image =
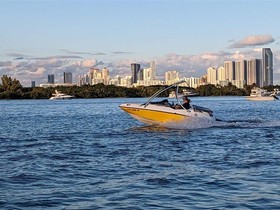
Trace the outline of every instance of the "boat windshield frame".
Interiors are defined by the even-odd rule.
[[[155,98],[163,92],[172,88],[176,88],[175,94],[176,98],[178,104],[185,109],[181,102],[180,101],[178,96],[179,94],[178,95],[179,89],[179,85],[183,83],[187,83],[188,87],[189,86],[188,82],[186,80],[182,80],[169,86],[163,89],[158,91],[150,97],[149,98],[146,102],[142,104],[145,107],[151,103]]]

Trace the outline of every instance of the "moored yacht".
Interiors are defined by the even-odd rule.
[[[186,96],[190,97],[199,96],[199,94],[191,90],[188,90],[184,89],[183,91],[183,95]]]
[[[181,91],[183,92],[176,95],[176,91],[174,91],[174,90],[170,92],[168,98],[176,98],[177,95],[178,98],[182,98],[184,96],[190,97],[199,96],[199,94],[193,91],[185,89],[184,89]]]
[[[61,91],[55,90],[55,92],[51,98],[49,99],[52,100],[57,100],[70,99],[74,98],[74,96],[65,94],[60,92]]]
[[[171,91],[169,94],[168,98],[174,98],[179,97],[177,98],[183,97],[183,94],[180,94],[176,95],[176,91]]]
[[[270,101],[277,100],[280,98],[278,98],[276,93],[274,92],[269,92],[266,90],[256,87],[251,90],[250,96],[245,97],[249,100],[258,101]]]

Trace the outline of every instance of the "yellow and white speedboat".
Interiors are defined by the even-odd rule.
[[[131,103],[121,104],[120,108],[129,114],[136,119],[146,124],[151,125],[158,125],[168,127],[174,127],[174,125],[182,124],[186,124],[194,122],[208,121],[217,121],[213,116],[213,111],[207,108],[202,107],[193,105],[191,105],[190,109],[185,109],[179,99],[178,95],[179,85],[186,81],[181,81],[170,86],[164,89],[159,91],[149,98],[148,101],[142,104],[135,104]],[[176,101],[172,103],[166,99],[160,101],[154,102],[152,101],[161,93],[171,88],[176,88]]]

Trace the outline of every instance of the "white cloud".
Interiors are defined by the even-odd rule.
[[[131,63],[140,63],[142,68],[146,68],[150,66],[150,61],[155,60],[157,68],[157,76],[163,79],[164,72],[172,70],[177,70],[180,74],[181,77],[195,76],[199,77],[206,74],[207,68],[211,66],[217,67],[222,66],[224,61],[229,60],[249,59],[256,58],[261,58],[261,51],[254,49],[248,50],[228,52],[223,51],[214,53],[206,53],[195,55],[189,55],[169,54],[165,56],[155,58],[148,60],[124,59],[107,62],[103,61],[98,61],[95,59],[59,59],[52,57],[48,59],[38,60],[29,60],[21,61],[17,60],[2,62],[0,62],[0,77],[4,74],[19,79],[24,86],[29,86],[31,80],[35,80],[37,84],[44,83],[47,81],[47,74],[54,74],[56,82],[63,82],[63,72],[68,71],[73,72],[73,79],[75,82],[78,75],[82,75],[87,73],[90,67],[97,67],[99,68],[108,67],[111,76],[120,75],[120,76],[131,75]],[[280,73],[280,51],[273,51],[274,57],[274,73]]]
[[[245,59],[245,55],[241,53],[238,51],[236,51],[231,57],[232,60],[240,60]]]
[[[253,36],[249,36],[239,41],[233,43],[230,47],[231,48],[241,48],[253,46],[256,46],[269,44],[275,41],[275,39],[270,35],[251,35]]]
[[[258,52],[262,52],[262,48],[257,48],[253,49],[253,51]]]
[[[0,67],[8,67],[12,65],[12,62],[10,61],[6,61],[4,62],[0,61]]]
[[[81,62],[81,66],[84,67],[89,68],[95,66],[97,64],[97,60],[95,59],[91,59],[89,60],[85,60]]]

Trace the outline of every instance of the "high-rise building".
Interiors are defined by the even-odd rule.
[[[156,78],[156,65],[155,61],[151,61],[150,63],[150,67],[151,71],[150,69],[151,73],[151,80],[155,80]]]
[[[189,87],[193,88],[197,88],[200,84],[201,82],[201,78],[193,77],[189,77],[191,78],[188,78]]]
[[[55,75],[51,74],[49,75],[48,76],[48,83],[50,84],[54,84],[54,76]]]
[[[151,68],[144,68],[143,71],[143,80],[146,81],[154,80],[153,73]]]
[[[259,87],[263,87],[262,86],[263,83],[261,82],[262,76],[262,60],[260,59],[252,59],[247,62],[247,84],[250,85],[255,84]]]
[[[226,72],[224,67],[222,66],[218,68],[217,72],[218,76],[218,80],[221,81],[226,81],[227,80],[226,77]]]
[[[131,64],[132,78],[132,84],[135,83],[137,83],[138,77],[137,79],[137,75],[140,70],[140,64],[134,63]]]
[[[218,80],[217,79],[217,69],[215,67],[211,67],[207,69],[207,83],[216,85]]]
[[[270,48],[263,48],[262,51],[262,71],[263,69],[262,76],[263,84],[261,85],[266,86],[273,85],[273,54]]]
[[[179,81],[179,73],[177,71],[173,70],[174,71],[169,71],[165,72],[165,81],[166,85],[170,85],[174,83]]]
[[[86,77],[80,77],[84,80],[85,84],[94,85],[101,83],[105,84],[103,85],[107,85],[111,84],[109,80],[110,80],[110,78],[109,71],[107,67],[105,67],[101,70],[97,68],[90,68],[87,74],[86,73]]]
[[[226,75],[226,79],[230,81],[235,80],[235,61],[225,61],[224,64],[225,71]]]
[[[85,80],[85,76],[83,75],[79,75],[77,81],[77,85],[80,86],[85,85],[86,84]]]
[[[240,81],[244,81],[245,85],[247,82],[247,61],[245,60],[238,60],[240,61],[235,61],[235,80]]]
[[[132,84],[131,83],[132,79],[131,76],[126,76],[120,79],[120,86],[129,87],[131,87]]]
[[[229,81],[228,70],[226,73],[226,68],[225,70],[224,66],[222,66],[218,68],[217,71],[217,84],[222,85],[220,86],[224,86],[228,85]]]
[[[31,86],[32,88],[36,86],[35,81],[31,81]]]
[[[67,83],[72,84],[72,73],[70,72],[64,72],[64,83]]]
[[[137,74],[137,80],[140,81],[138,80],[143,81],[144,79],[144,69],[140,69]]]
[[[102,70],[102,72],[103,84],[108,85],[109,83],[109,71],[105,66]]]
[[[102,72],[97,68],[90,68],[88,74],[90,83],[88,84],[93,85],[95,85],[100,83],[104,83],[103,82]]]

